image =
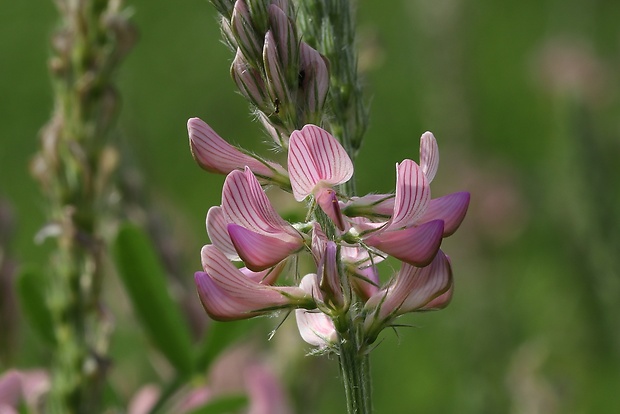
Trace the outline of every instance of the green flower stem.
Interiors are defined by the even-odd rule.
[[[370,365],[369,354],[360,347],[358,336],[355,329],[355,326],[351,320],[336,321],[337,329],[339,333],[339,341],[338,352],[340,368],[346,396],[348,414],[368,414],[372,412]]]

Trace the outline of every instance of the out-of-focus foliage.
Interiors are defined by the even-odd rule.
[[[435,132],[443,159],[433,186],[434,196],[465,189],[473,194],[469,213],[458,235],[446,241],[455,270],[456,288],[453,302],[445,311],[402,319],[415,327],[387,333],[373,354],[374,402],[377,413],[419,412],[434,413],[585,413],[618,411],[617,385],[620,381],[620,263],[616,249],[620,246],[620,172],[615,159],[620,152],[619,118],[620,2],[587,0],[506,2],[453,0],[381,2],[362,0],[358,6],[360,61],[372,106],[369,128],[356,165],[359,193],[390,191],[394,183],[395,163],[406,157],[417,159],[418,138],[426,129]],[[267,137],[250,117],[244,99],[236,94],[227,70],[232,58],[220,40],[214,9],[206,1],[171,2],[136,0],[127,2],[133,9],[141,37],[119,74],[123,108],[116,142],[123,152],[124,171],[139,171],[146,192],[172,230],[162,238],[178,253],[175,287],[189,293],[183,299],[185,315],[193,315],[196,335],[206,320],[191,290],[193,271],[200,269],[199,250],[207,240],[203,222],[208,207],[219,203],[222,177],[206,174],[194,164],[188,149],[185,125],[188,117],[201,116],[226,139],[257,150]],[[2,242],[3,258],[10,257],[20,265],[43,265],[48,245],[34,245],[34,235],[44,225],[42,199],[26,167],[38,144],[37,134],[52,110],[51,88],[46,70],[47,42],[56,18],[52,3],[6,2],[0,6],[0,196],[11,204],[15,217],[13,238]],[[261,320],[257,338],[285,378],[299,413],[340,413],[344,405],[334,361],[302,356],[305,348],[287,321],[268,344],[266,332],[278,325],[278,320]],[[117,279],[111,276],[106,298],[117,319],[112,354],[113,404],[122,403],[141,385],[166,376],[170,370],[144,337]],[[46,349],[21,314],[11,315],[20,321],[12,339],[0,335],[0,339],[13,345],[0,362],[0,372],[8,366],[33,367],[46,365]],[[12,292],[3,289],[0,301]]]

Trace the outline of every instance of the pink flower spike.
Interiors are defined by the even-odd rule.
[[[228,233],[227,226],[229,224],[224,215],[222,208],[219,206],[214,206],[209,209],[206,219],[206,226],[208,235],[211,242],[214,245],[219,249],[227,256],[229,260],[240,260],[238,253],[236,251]]]
[[[269,236],[251,231],[242,226],[232,223],[228,225],[228,232],[232,242],[239,256],[250,270],[257,272],[267,269],[275,265],[300,249],[303,244],[300,240],[294,241],[289,241],[276,237]]]
[[[287,242],[304,243],[301,235],[275,211],[260,184],[250,169],[246,168],[244,172],[234,171],[227,176],[222,191],[222,206],[227,222],[238,224],[254,232],[264,235],[277,237]]]
[[[337,344],[338,337],[332,320],[324,313],[317,311],[310,311],[303,309],[297,309],[295,313],[298,329],[303,340],[309,344],[320,348],[324,348]]]
[[[419,218],[425,211],[430,201],[430,187],[427,179],[421,168],[412,160],[406,159],[397,166],[396,191],[394,212],[388,226],[391,230],[415,224]]]
[[[349,180],[353,174],[353,165],[346,151],[338,141],[326,131],[314,125],[305,125],[301,131],[296,130],[291,135],[289,142],[288,168],[294,197],[298,201],[302,201],[319,187],[330,187],[341,184]]]
[[[269,162],[263,162],[249,155],[245,154],[235,147],[229,144],[223,139],[207,124],[199,118],[191,118],[188,122],[188,128],[190,147],[193,156],[197,163],[204,169],[210,172],[227,174],[234,170],[241,170],[248,166],[258,175],[267,179],[274,178],[279,175],[286,177],[287,174],[282,167],[277,164]]]
[[[345,229],[345,225],[343,217],[340,208],[338,200],[336,196],[336,192],[330,188],[319,188],[316,192],[315,196],[317,203],[321,208],[333,222],[339,230],[344,231]]]
[[[462,222],[466,214],[470,200],[470,192],[457,192],[431,200],[428,208],[420,219],[420,222],[426,222],[439,219],[444,221],[444,230],[443,237],[447,237],[453,234],[458,228]]]
[[[435,138],[432,133],[427,131],[420,137],[420,166],[429,183],[434,179],[438,168],[439,156],[438,146]]]
[[[365,240],[365,243],[382,251],[400,260],[415,266],[427,266],[434,258],[441,244],[443,232],[443,221],[439,220],[434,220],[415,227],[410,227],[402,230],[382,232],[376,235],[372,235]]]

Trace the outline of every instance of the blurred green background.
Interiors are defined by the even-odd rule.
[[[396,163],[404,158],[418,159],[418,136],[431,129],[439,141],[442,162],[432,190],[436,196],[466,189],[473,194],[469,213],[460,231],[443,243],[455,269],[456,289],[453,303],[444,311],[402,318],[415,328],[386,333],[372,356],[376,413],[620,413],[620,188],[620,108],[619,101],[620,2],[609,0],[529,0],[513,2],[450,0],[359,1],[358,6],[360,60],[371,110],[370,126],[356,166],[359,193],[393,191]],[[193,271],[200,268],[199,249],[207,240],[203,219],[210,205],[219,204],[222,177],[210,175],[195,166],[187,146],[186,120],[199,115],[228,140],[257,150],[265,136],[227,75],[232,57],[221,43],[214,9],[205,0],[167,1],[128,0],[140,37],[118,74],[118,85],[124,102],[114,143],[123,150],[124,167],[139,171],[150,204],[157,210],[175,260],[180,264],[177,283],[199,307],[191,291]],[[58,17],[51,1],[0,3],[0,196],[3,214],[11,214],[12,229],[2,227],[7,253],[17,265],[46,263],[47,247],[33,244],[34,235],[44,225],[44,200],[28,171],[28,164],[38,145],[38,133],[52,112],[52,96],[46,66],[48,39]],[[267,350],[280,370],[300,413],[339,413],[344,411],[336,360],[302,356],[309,349],[285,330],[267,344],[267,334],[278,320],[262,320],[254,340]],[[166,376],[153,365],[148,341],[142,337],[127,303],[115,304],[117,323],[112,352],[115,363],[112,376],[126,399],[141,384]],[[46,351],[16,312],[1,319],[0,338],[3,348],[0,371],[9,366],[34,367],[47,363]],[[6,282],[0,292],[7,310],[11,295]]]

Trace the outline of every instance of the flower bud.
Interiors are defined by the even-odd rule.
[[[239,47],[250,64],[255,65],[262,60],[262,37],[254,28],[248,8],[244,0],[237,0],[232,15],[231,24],[231,28]]]
[[[317,51],[302,41],[300,51],[300,85],[301,93],[298,97],[300,106],[306,109],[307,115],[304,121],[307,123],[320,123],[321,119],[322,111],[327,95],[329,87],[329,73],[326,59]]]
[[[263,111],[268,110],[270,102],[265,84],[259,71],[250,65],[245,59],[240,49],[237,49],[237,53],[231,67],[231,76],[237,85],[240,92],[253,104]]]
[[[268,10],[269,14],[269,24],[275,40],[275,44],[277,48],[281,66],[285,74],[285,77],[288,85],[292,86],[298,84],[299,68],[299,42],[295,26],[292,20],[288,17],[284,11],[275,5],[270,5]]]

